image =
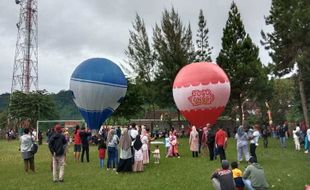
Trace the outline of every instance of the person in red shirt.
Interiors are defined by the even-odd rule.
[[[106,150],[106,145],[103,139],[101,139],[98,146],[98,150],[99,162],[100,168],[103,168],[104,166],[104,162]]]
[[[216,133],[215,138],[215,146],[217,147],[219,155],[220,155],[220,160],[222,163],[222,160],[226,160],[225,150],[227,141],[227,133],[224,131],[222,126],[220,124],[219,129]]]
[[[79,125],[77,125],[74,132],[74,156],[75,162],[79,162],[80,160],[81,144],[80,129]]]

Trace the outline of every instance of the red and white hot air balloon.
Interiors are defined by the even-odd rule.
[[[226,74],[216,63],[203,62],[194,63],[184,66],[179,72],[176,77],[174,81],[173,88],[173,96],[177,107],[181,113],[190,123],[198,128],[204,127],[207,123],[214,124],[218,118],[224,110],[230,96],[230,83],[228,78]]]

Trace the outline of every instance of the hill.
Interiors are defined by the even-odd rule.
[[[50,94],[51,98],[54,100],[56,108],[57,114],[58,112],[59,118],[57,119],[80,119],[82,118],[76,106],[73,101],[71,93],[68,89],[68,91],[63,90],[56,94]],[[9,98],[10,94],[8,93],[0,95],[0,112],[7,110],[9,102]]]
[[[82,119],[82,117],[79,112],[78,109],[73,101],[71,91],[65,91],[63,90],[56,94],[52,94],[50,95],[53,99],[55,103],[56,107],[56,110],[59,116],[59,119]]]

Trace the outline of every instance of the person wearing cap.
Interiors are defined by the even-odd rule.
[[[56,125],[55,128],[55,133],[51,136],[49,144],[49,149],[53,156],[53,181],[56,182],[63,182],[64,180],[63,178],[64,176],[65,155],[65,151],[67,143],[65,136],[62,133],[62,129],[61,125]],[[59,174],[58,172],[57,170],[59,170]]]
[[[222,160],[222,168],[220,169],[218,169],[212,174],[211,179],[215,190],[234,190],[236,189],[235,184],[233,177],[232,171],[229,168],[229,162],[226,160]]]
[[[245,186],[248,190],[264,190],[268,189],[269,185],[267,182],[264,172],[263,168],[258,164],[255,157],[250,157],[250,158],[248,162],[249,164],[245,170],[243,177],[243,179]]]

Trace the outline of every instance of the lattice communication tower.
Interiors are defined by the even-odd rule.
[[[18,30],[16,46],[14,61],[12,82],[11,91],[12,92],[19,90],[25,93],[29,93],[30,90],[38,90],[38,13],[37,0],[15,0],[15,3],[20,6],[19,22],[16,25]]]

